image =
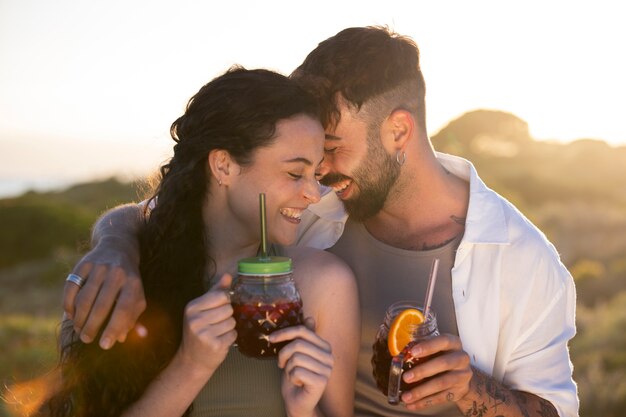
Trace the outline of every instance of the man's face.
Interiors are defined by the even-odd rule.
[[[345,103],[340,103],[341,118],[335,129],[327,132],[325,143],[325,157],[322,171],[327,173],[321,181],[323,185],[331,186],[337,195],[342,201],[350,217],[359,221],[365,220],[375,215],[383,208],[390,190],[399,175],[399,167],[385,150],[381,143],[378,128],[369,129],[366,122],[356,117],[354,112]]]

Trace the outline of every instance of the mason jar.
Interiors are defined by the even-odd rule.
[[[388,347],[388,338],[390,326],[397,315],[407,309],[416,309],[423,312],[422,304],[412,301],[399,301],[388,307],[383,321],[378,330],[373,347],[373,353],[371,361],[373,369],[373,375],[377,385],[383,394],[387,395],[390,403],[397,404],[400,393],[412,388],[422,381],[409,384],[401,380],[401,374],[415,366],[418,360],[410,355],[410,348],[419,341],[425,338],[439,335],[435,312],[431,309],[423,323],[411,328],[411,341],[398,356],[392,357]],[[392,363],[395,359],[397,370],[392,370]]]
[[[257,358],[266,358],[275,357],[283,346],[289,342],[270,343],[268,336],[274,331],[291,326],[303,324],[302,301],[294,282],[292,274],[292,262],[289,257],[264,257],[246,258],[238,261],[238,276],[234,284],[231,298],[236,322],[237,339],[236,343],[241,353],[247,356]]]

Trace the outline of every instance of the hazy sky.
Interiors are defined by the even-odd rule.
[[[483,108],[508,111],[527,121],[535,138],[567,141],[582,138],[599,138],[614,144],[626,144],[626,104],[626,59],[623,54],[626,31],[618,1],[419,1],[240,1],[227,2],[203,1],[113,0],[0,0],[0,195],[20,191],[25,187],[50,185],[120,173],[124,175],[139,175],[163,162],[172,146],[168,134],[169,124],[181,114],[185,103],[202,85],[235,63],[275,69],[288,75],[318,43],[346,27],[385,24],[418,42],[427,86],[428,130],[433,134],[451,120],[468,111]]]

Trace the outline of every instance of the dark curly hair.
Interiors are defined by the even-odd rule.
[[[183,115],[171,125],[171,135],[176,143],[172,159],[160,169],[160,180],[151,200],[158,201],[147,217],[139,235],[141,259],[140,268],[147,304],[146,310],[139,320],[148,328],[148,335],[143,339],[131,332],[126,342],[104,351],[95,343],[84,345],[73,331],[71,322],[64,323],[62,334],[61,368],[64,380],[61,389],[48,403],[52,416],[116,416],[141,396],[150,382],[167,366],[181,342],[185,304],[207,291],[207,281],[214,273],[215,266],[206,243],[201,207],[209,195],[210,172],[206,167],[208,153],[215,149],[225,149],[241,166],[252,164],[255,149],[273,143],[277,121],[303,114],[319,119],[317,102],[293,81],[282,75],[266,70],[248,70],[235,66],[201,88],[190,100]]]
[[[425,83],[420,67],[418,47],[411,38],[399,35],[386,27],[371,26],[347,28],[322,42],[308,55],[304,61],[290,76],[297,81],[320,101],[322,111],[321,118],[325,126],[332,126],[339,122],[340,113],[337,106],[336,96],[339,92],[350,104],[359,109],[366,103],[373,102],[373,108],[367,113],[377,120],[387,116],[396,108],[401,108],[411,111],[416,117],[419,124],[425,131]]]

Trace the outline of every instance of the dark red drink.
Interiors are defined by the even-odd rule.
[[[256,358],[264,358],[275,357],[282,347],[288,343],[287,341],[275,344],[269,342],[268,335],[277,330],[291,326],[303,324],[302,305],[301,300],[296,301],[280,302],[267,304],[259,303],[254,304],[248,303],[243,304],[233,303],[234,317],[236,321],[237,343],[240,351],[245,355]]]
[[[411,389],[428,379],[425,379],[409,384],[402,379],[403,374],[417,365],[420,361],[427,360],[427,358],[414,358],[409,351],[419,341],[439,334],[435,314],[431,311],[425,322],[410,328],[411,340],[396,357],[391,356],[388,340],[390,327],[395,318],[403,311],[409,309],[416,309],[421,311],[421,307],[414,302],[403,301],[392,304],[387,310],[383,322],[379,328],[373,346],[373,354],[371,359],[373,376],[377,386],[388,399],[389,403],[395,405],[399,403],[401,393]]]
[[[383,393],[383,394],[388,396],[389,374],[392,357],[389,352],[387,341],[387,339],[377,339],[373,346],[373,355],[371,360],[374,378],[378,387]],[[405,360],[402,369],[403,369],[403,373],[415,366],[417,362],[416,358],[411,358],[410,349],[415,343],[410,343],[402,352],[405,356]],[[409,384],[402,380],[401,381],[400,390],[404,392],[416,386],[420,381]]]

